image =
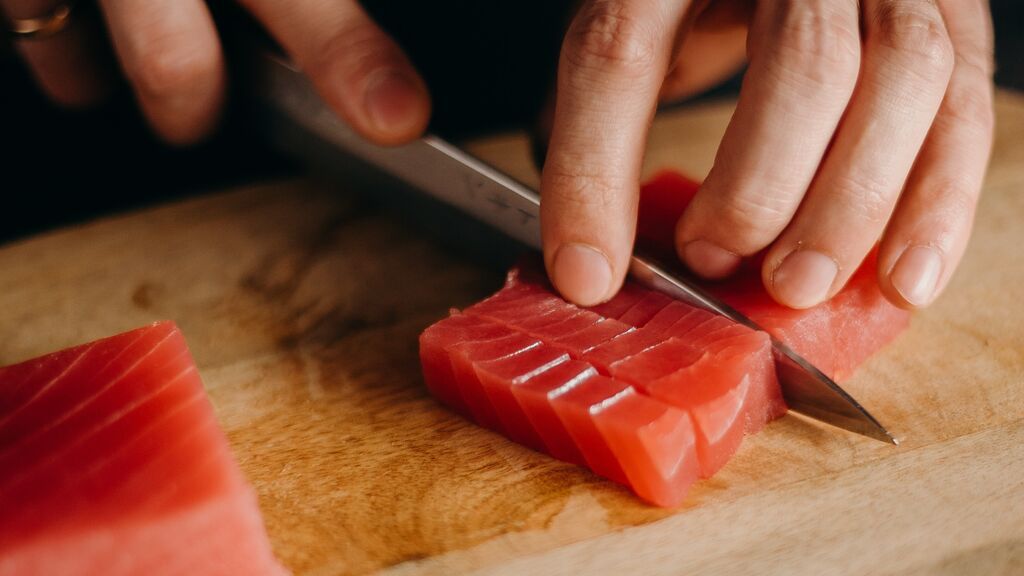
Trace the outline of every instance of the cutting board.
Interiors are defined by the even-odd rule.
[[[427,395],[418,372],[417,333],[452,307],[464,305],[499,287],[501,274],[460,259],[353,194],[345,185],[298,181],[269,183],[97,221],[0,248],[0,363],[9,363],[161,319],[175,319],[188,338],[216,411],[242,468],[256,487],[274,550],[298,574],[441,574],[477,570],[487,573],[734,574],[1024,574],[1024,99],[1003,93],[996,99],[1000,128],[970,250],[947,292],[932,308],[914,315],[910,330],[861,368],[847,386],[904,441],[898,448],[815,424],[791,414],[745,442],[737,456],[713,479],[699,483],[680,509],[650,508],[618,485],[504,440],[447,412]],[[667,165],[701,177],[708,169],[734,103],[722,102],[663,114],[653,127],[647,172]],[[535,181],[522,135],[510,135],[474,144],[472,150],[528,181]]]

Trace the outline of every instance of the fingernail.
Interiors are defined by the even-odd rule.
[[[400,132],[409,128],[419,120],[414,113],[421,95],[416,82],[404,73],[392,70],[377,73],[369,80],[364,97],[366,112],[372,124],[380,131],[390,133]]]
[[[687,243],[683,249],[683,258],[688,267],[700,276],[715,279],[722,278],[734,272],[741,262],[740,256],[706,240],[700,239]]]
[[[772,275],[773,290],[777,298],[788,307],[799,309],[808,308],[825,301],[838,274],[838,267],[835,261],[822,253],[811,250],[796,250],[788,255]]]
[[[610,290],[612,279],[612,270],[608,260],[602,252],[588,245],[576,243],[562,245],[556,252],[553,263],[552,281],[564,297],[582,306],[590,306],[602,302]]]
[[[916,306],[923,306],[929,304],[934,295],[943,264],[941,254],[935,249],[931,247],[918,245],[907,248],[900,257],[890,273],[890,281],[898,293],[910,304]]]

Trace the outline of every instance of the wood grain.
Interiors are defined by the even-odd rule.
[[[446,574],[458,572],[517,573],[1020,574],[1024,568],[1024,194],[1024,100],[999,94],[997,143],[973,239],[962,268],[936,306],[915,316],[908,332],[861,369],[848,386],[905,441],[898,449],[787,416],[746,442],[737,457],[713,479],[699,484],[681,509],[666,511],[645,506],[622,488],[481,430],[436,406],[421,386],[415,337],[430,321],[497,288],[501,275],[456,258],[339,186],[304,182],[272,183],[91,223],[0,248],[0,315],[8,329],[0,332],[0,363],[8,363],[168,317],[180,323],[241,465],[256,487],[276,553],[299,574]],[[653,126],[647,170],[670,165],[701,176],[709,167],[732,106],[730,102],[667,113]],[[474,151],[528,181],[535,180],[522,138],[514,135],[473,144]]]

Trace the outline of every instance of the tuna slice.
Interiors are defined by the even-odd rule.
[[[422,333],[420,349],[426,383],[435,396],[464,416],[513,440],[572,463],[585,464],[597,474],[632,487],[642,497],[661,506],[678,505],[695,479],[710,476],[734,454],[745,432],[754,432],[785,411],[775,378],[768,337],[655,293],[647,293],[621,310],[620,318],[609,318],[606,313],[580,309],[556,297],[539,273],[531,269],[510,272],[506,287],[492,297],[438,322]],[[632,295],[626,293],[606,305],[613,306]],[[678,338],[695,331],[701,332],[691,340]]]
[[[219,428],[183,336],[172,322],[163,322],[0,369],[0,523],[0,575],[72,574],[280,574],[285,572],[273,558],[253,492],[233,460],[225,436]]]
[[[562,460],[585,465],[599,475],[630,486],[642,498],[661,506],[679,505],[693,481],[710,476],[726,464],[739,447],[745,434],[755,433],[786,410],[775,375],[769,336],[628,282],[614,299],[589,309],[581,309],[558,298],[542,274],[538,263],[511,270],[504,288],[492,296],[429,327],[420,338],[420,353],[426,384],[439,400],[468,418],[526,446],[546,452]],[[793,311],[774,304],[760,285],[757,259],[751,260],[736,279],[707,286],[836,377],[844,378],[861,362],[906,327],[908,314],[886,303],[875,283],[873,263],[869,261],[834,300],[810,310]],[[663,173],[645,185],[641,199],[638,244],[670,256],[674,223],[699,186],[675,173]]]

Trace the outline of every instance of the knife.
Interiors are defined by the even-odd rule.
[[[306,145],[332,148],[328,153],[338,157],[353,156],[414,188],[483,222],[528,246],[540,249],[539,196],[536,191],[436,135],[428,135],[404,146],[384,147],[367,142],[344,123],[324,104],[303,75],[283,58],[269,51],[262,53],[256,66],[259,99],[287,122],[314,136]],[[790,409],[816,420],[888,443],[898,444],[898,440],[854,398],[830,378],[772,335],[771,340],[778,379],[785,399]],[[750,319],[652,258],[638,253],[631,258],[629,272],[634,281],[677,299],[721,315],[753,329],[767,332]],[[323,154],[325,150],[307,150],[311,154]],[[294,138],[289,138],[289,147],[295,147]]]

